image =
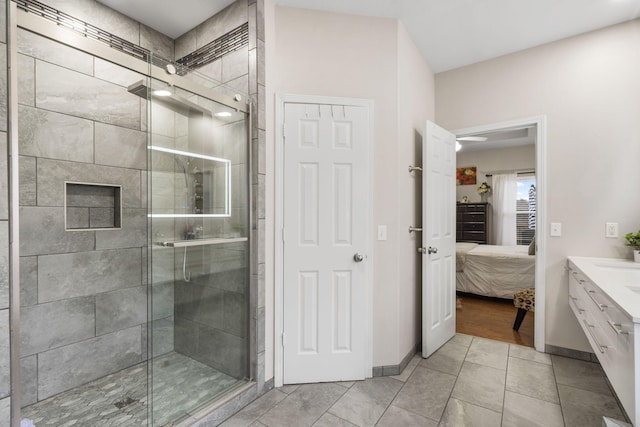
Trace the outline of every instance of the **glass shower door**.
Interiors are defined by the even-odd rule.
[[[248,118],[246,114],[197,94],[152,79],[141,84],[148,101],[148,172],[149,242],[148,248],[149,282],[149,318],[148,339],[150,395],[149,400],[151,425],[162,425],[183,419],[236,387],[246,383],[249,377],[248,348],[248,257]]]

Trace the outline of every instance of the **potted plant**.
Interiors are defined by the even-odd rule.
[[[626,245],[633,247],[634,259],[635,262],[640,262],[640,230],[635,233],[628,233],[624,236],[627,242]]]
[[[486,202],[486,198],[488,194],[491,190],[491,186],[486,182],[482,182],[482,184],[477,188],[477,192],[480,194],[482,202]]]

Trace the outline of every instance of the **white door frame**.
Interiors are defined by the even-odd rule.
[[[515,127],[535,126],[536,130],[535,152],[536,156],[536,195],[537,199],[536,208],[536,254],[535,277],[535,292],[536,296],[535,309],[534,337],[535,349],[540,352],[545,352],[545,317],[546,303],[545,299],[546,289],[545,271],[546,267],[546,253],[547,203],[546,196],[547,192],[546,149],[546,115],[532,117],[460,129],[452,131],[457,137],[467,136],[473,134],[502,130]]]
[[[283,297],[284,297],[283,271],[284,255],[283,238],[284,202],[284,184],[283,180],[284,162],[283,136],[284,122],[284,107],[286,103],[304,103],[311,104],[357,106],[367,108],[369,113],[368,133],[369,155],[369,174],[368,178],[369,186],[369,193],[368,198],[370,207],[373,207],[373,130],[374,104],[372,100],[352,98],[289,94],[276,94],[275,117],[275,210],[275,248],[274,261],[275,267],[274,300],[274,387],[283,386],[283,377],[284,359],[282,338],[284,313]],[[367,344],[365,350],[365,370],[367,378],[372,376],[372,326],[373,322],[372,311],[372,270],[374,264],[372,231],[372,212],[370,208],[364,219],[368,231],[365,247],[368,254],[365,271],[365,302],[366,322],[365,331]]]

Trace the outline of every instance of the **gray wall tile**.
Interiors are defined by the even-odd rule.
[[[37,256],[32,256],[30,257],[20,257],[20,301],[21,307],[24,307],[37,304]]]
[[[146,245],[147,227],[147,222],[146,209],[122,209],[121,230],[114,230],[96,231],[96,250],[109,249],[124,248],[141,247]]]
[[[173,316],[168,318],[160,319],[152,322],[152,332],[153,336],[152,341],[153,357],[156,357],[174,350],[174,320]]]
[[[246,374],[246,343],[244,339],[204,325],[199,325],[198,337],[199,343],[198,354],[194,357],[202,362],[234,377],[239,378]]]
[[[0,398],[4,398],[10,394],[10,336],[9,313],[9,309],[0,310]]]
[[[6,104],[7,96],[7,75],[6,71],[7,67],[6,54],[6,44],[0,44],[0,100],[2,100],[0,103],[0,131],[7,131],[7,102]]]
[[[244,23],[248,21],[248,10],[246,1],[236,1],[211,18],[196,27],[196,34],[197,48],[200,48]]]
[[[7,155],[7,134],[4,132],[0,132],[0,171],[5,171],[0,174],[0,220],[8,219],[8,175],[6,172],[8,170]]]
[[[147,137],[145,132],[130,129],[101,123],[95,123],[95,163],[97,164],[145,170],[146,168],[147,144]]]
[[[66,207],[109,208],[113,209],[116,204],[117,193],[115,187],[109,186],[66,183]]]
[[[218,82],[222,82],[222,59],[218,59],[210,63],[201,67],[197,68],[197,71]]]
[[[11,422],[10,418],[11,404],[11,397],[7,397],[0,400],[0,425],[10,426]]]
[[[21,355],[26,356],[73,343],[95,336],[95,306],[93,298],[76,298],[31,306],[22,308],[20,316],[21,326],[20,335],[21,349]]]
[[[94,56],[94,77],[122,86],[126,88],[131,85],[141,80],[147,79],[147,77],[116,64],[104,60]]]
[[[169,37],[145,25],[141,24],[140,27],[140,46],[149,50],[155,55],[169,61],[174,61],[174,41]]]
[[[199,341],[198,336],[198,324],[183,318],[176,317],[174,326],[175,330],[174,343],[176,351],[191,357],[193,357],[197,354]]]
[[[24,256],[61,253],[87,251],[94,250],[94,231],[65,231],[64,224],[64,213],[62,207],[20,207],[20,254]]]
[[[175,53],[175,58],[176,60],[181,58],[196,50],[196,33],[195,29],[193,29],[178,37],[175,41],[175,45],[174,49]]]
[[[141,361],[141,335],[140,326],[135,327],[105,335],[42,353],[38,357],[38,398],[43,399],[91,380],[105,376]]]
[[[136,129],[140,129],[140,98],[130,93],[123,87],[64,68],[41,61],[36,61],[36,107],[89,119]]]
[[[39,159],[37,163],[37,194],[39,206],[64,206],[64,182],[66,181],[113,185],[120,185],[122,189],[122,204],[124,208],[141,208],[140,191],[140,171],[136,170],[56,160]]]
[[[222,81],[226,83],[249,73],[249,64],[248,47],[245,47],[230,53],[222,57]]]
[[[247,324],[246,320],[247,316],[247,311],[245,301],[246,301],[245,296],[241,293],[224,291],[224,319],[223,330],[240,337],[246,336],[246,328]]]
[[[8,246],[9,238],[9,225],[8,221],[0,221],[0,309],[8,308],[10,304],[9,297],[9,250]]]
[[[136,44],[139,44],[139,23],[128,17],[112,9],[92,0],[43,0],[42,2],[68,14],[78,19],[93,25]]]
[[[174,299],[174,283],[172,282],[164,282],[152,285],[152,319],[155,320],[172,316],[174,315],[175,306]]]
[[[37,358],[36,354],[31,356],[20,358],[20,371],[21,393],[21,406],[23,407],[37,402]]]
[[[115,214],[113,208],[95,208],[91,207],[93,208],[89,208],[89,228],[113,228],[116,226],[115,221]]]
[[[19,53],[68,68],[87,75],[93,75],[93,56],[42,36],[36,34],[26,30],[18,29],[17,46]]]
[[[0,0],[0,13],[0,42],[5,43],[6,43],[6,16],[5,12],[6,8],[6,0]]]
[[[38,258],[38,293],[40,302],[91,295],[141,285],[141,253],[139,247],[130,249],[122,249],[52,255],[45,255]]]
[[[35,61],[33,57],[20,54],[18,56],[18,100],[19,104],[31,106],[35,106]]]
[[[20,206],[35,206],[37,202],[36,167],[36,157],[19,156],[19,202]]]
[[[123,289],[111,292],[104,293],[96,295],[96,334],[97,336],[123,329],[136,325],[146,324],[147,314],[147,304],[146,287],[142,286],[133,288]]]
[[[176,282],[175,289],[175,310],[176,316],[215,328],[220,329],[224,329],[224,303],[225,305],[224,291],[208,286],[204,286],[191,282],[187,283],[181,282]]]
[[[93,122],[72,116],[24,106],[19,106],[18,114],[19,132],[19,151],[20,155],[39,157],[89,163],[93,163],[94,153],[94,146],[93,142],[94,134]]]
[[[69,229],[85,229],[90,228],[89,219],[89,208],[79,208],[67,207],[66,214],[66,227]]]

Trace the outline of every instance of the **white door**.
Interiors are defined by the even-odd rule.
[[[298,383],[364,379],[366,371],[366,353],[368,323],[366,305],[367,222],[369,208],[369,115],[367,107],[286,103],[284,107],[284,150],[283,196],[284,201],[283,324],[283,383]]]
[[[456,324],[455,313],[455,170],[456,163],[455,154],[455,135],[431,122],[427,122],[423,150],[423,200],[422,205],[423,219],[423,259],[422,263],[423,271],[422,279],[423,311],[422,321],[423,339],[423,358],[429,356],[455,335]]]

